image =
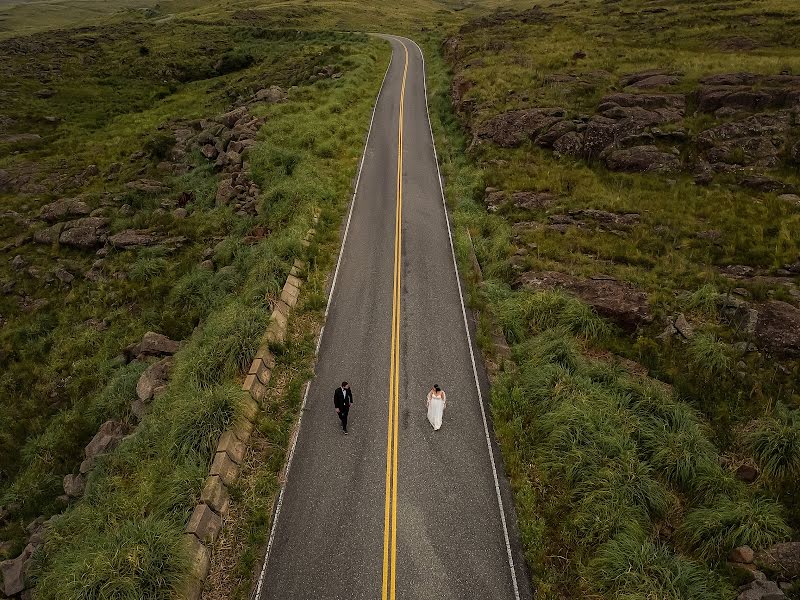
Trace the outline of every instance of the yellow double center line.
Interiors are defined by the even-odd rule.
[[[383,570],[382,583],[382,600],[395,600],[396,564],[397,485],[399,398],[400,345],[400,296],[402,213],[403,127],[404,103],[408,65],[408,48],[403,44],[405,58],[404,63],[399,109],[397,168],[395,241],[394,250],[394,271],[390,374],[387,440],[386,485]]]

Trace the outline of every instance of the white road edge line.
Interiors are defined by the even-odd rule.
[[[252,597],[256,600],[260,599],[267,566],[276,531],[285,491],[288,480],[297,440],[300,434],[303,413],[312,381],[308,381],[306,385],[296,428],[296,433],[291,443],[286,465],[284,478],[279,495],[276,507],[264,560],[255,593]],[[353,190],[348,216],[328,298],[323,323],[327,320],[347,238],[367,150],[377,107],[386,79],[394,58],[393,51],[384,75],[382,82],[375,100],[356,181]],[[316,345],[315,355],[318,355],[324,331],[323,325]]]
[[[491,444],[491,440],[479,381],[471,336],[469,329],[461,285],[454,248],[453,240],[438,161],[428,105],[427,80],[424,55],[420,46],[413,40],[403,37],[414,45],[418,49],[422,61],[424,86],[427,116],[436,165],[443,208],[447,225],[452,257],[458,288],[460,301],[469,350],[484,428],[487,447],[491,465],[498,504],[511,575],[515,599],[520,600],[519,589],[501,493],[494,454]]]

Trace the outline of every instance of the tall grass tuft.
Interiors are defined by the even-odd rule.
[[[80,532],[81,544],[73,546],[73,552],[56,554],[43,576],[37,583],[37,598],[44,600],[82,599],[101,600],[139,600],[146,598],[153,600],[168,600],[173,597],[183,579],[187,566],[182,535],[173,522],[149,516],[115,523],[108,531],[84,530]],[[58,527],[52,530],[50,544],[56,544],[60,535]]]
[[[176,456],[197,455],[202,460],[207,460],[212,455],[219,437],[233,422],[240,404],[242,395],[241,389],[236,384],[219,385],[200,392],[179,392],[173,402],[184,404],[185,408],[176,412],[171,429],[174,433],[174,442],[173,451]]]
[[[701,559],[711,561],[722,560],[733,548],[744,545],[759,549],[785,539],[791,531],[784,519],[782,508],[772,501],[764,498],[735,499],[720,499],[713,506],[694,509],[687,514],[677,531],[678,538]]]
[[[732,597],[732,590],[715,576],[703,565],[676,554],[662,543],[654,542],[644,537],[623,532],[601,546],[594,558],[590,561],[588,570],[590,585],[602,593],[604,598],[627,600],[638,598],[657,598],[661,600],[725,600]]]
[[[724,375],[730,371],[733,363],[730,346],[712,334],[700,333],[694,337],[689,345],[687,352],[690,364],[700,373],[708,375]]]
[[[800,477],[800,419],[795,415],[782,415],[781,417],[769,419],[761,422],[759,426],[749,437],[749,442],[753,455],[764,475],[778,483],[796,483]]]

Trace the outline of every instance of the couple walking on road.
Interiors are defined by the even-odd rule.
[[[434,430],[439,430],[442,424],[443,413],[446,406],[446,394],[437,383],[433,387],[428,393],[426,402],[427,408],[427,417]],[[334,395],[334,404],[336,412],[340,420],[344,434],[348,435],[347,425],[349,410],[353,402],[353,394],[347,381],[343,381],[340,387],[336,388]]]

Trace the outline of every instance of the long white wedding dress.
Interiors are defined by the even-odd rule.
[[[442,421],[446,398],[443,391],[440,398],[432,394],[429,394],[427,403],[428,405],[427,417],[434,430],[439,430],[442,424]]]

